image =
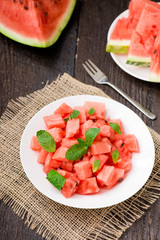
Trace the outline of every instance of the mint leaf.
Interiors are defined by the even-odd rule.
[[[64,121],[67,122],[68,122],[69,118],[65,118]]]
[[[73,161],[76,160],[80,159],[83,155],[87,153],[88,147],[88,146],[83,145],[85,144],[81,144],[77,143],[79,144],[75,144],[70,147],[67,151],[65,155],[66,158]]]
[[[39,130],[41,131],[37,131],[37,139],[42,148],[46,151],[49,152],[53,153],[56,149],[56,144],[54,139],[48,132],[44,130]]]
[[[77,110],[73,110],[73,111],[70,116],[71,119],[74,119],[78,117],[80,113],[81,112]]]
[[[92,108],[88,111],[88,115],[89,113],[91,115],[95,113],[95,109],[93,108]]]
[[[46,178],[51,184],[59,190],[61,190],[63,187],[66,180],[66,178],[65,178],[59,174],[56,170],[50,170]]]
[[[97,171],[99,169],[100,165],[100,160],[99,159],[94,161],[92,169],[93,173]]]
[[[89,128],[85,133],[85,138],[88,145],[89,148],[93,142],[95,138],[98,134],[100,132],[100,128]]]
[[[112,159],[114,164],[116,164],[117,163],[119,158],[119,154],[118,150],[114,150],[112,153]]]
[[[114,131],[121,135],[120,125],[119,127],[119,125],[115,123],[109,122],[109,124]]]
[[[84,139],[78,138],[77,140],[79,144],[81,144],[88,147],[88,143],[87,145],[86,141],[82,140]]]

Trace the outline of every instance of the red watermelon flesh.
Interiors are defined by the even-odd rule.
[[[41,147],[38,141],[36,136],[33,136],[31,140],[30,147],[31,149],[35,151],[39,151],[41,148]]]
[[[85,195],[88,194],[98,193],[100,190],[97,184],[96,178],[94,177],[90,178],[89,178],[85,180],[81,181],[76,191],[79,194]]]
[[[150,71],[149,80],[152,81],[156,82],[160,82],[160,31],[155,41],[153,48],[151,60],[151,64]]]
[[[36,1],[32,0],[24,1],[8,0],[6,1],[1,1],[0,14],[0,32],[14,40],[28,45],[39,47],[47,47],[53,44],[59,37],[62,31],[66,25],[73,11],[76,1],[76,0],[58,0],[53,1],[47,0]]]
[[[126,64],[127,63],[128,64],[139,66],[139,65],[144,66],[150,66],[152,52],[153,50],[153,46],[158,33],[160,30],[160,23],[159,25],[160,19],[160,7],[157,3],[158,7],[147,4],[146,4],[143,10],[139,21],[135,31],[132,36],[128,55]]]

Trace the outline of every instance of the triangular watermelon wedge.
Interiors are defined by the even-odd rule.
[[[39,1],[31,0],[2,0],[0,6],[0,32],[10,38],[18,42],[28,45],[32,46],[45,48],[50,46],[56,42],[65,26],[66,26],[71,16],[75,6],[77,0],[43,0]]]

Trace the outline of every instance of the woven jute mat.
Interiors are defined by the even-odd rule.
[[[87,210],[73,208],[64,206],[49,199],[40,193],[31,183],[26,176],[22,167],[19,154],[20,142],[21,136],[26,125],[33,115],[44,106],[55,100],[68,96],[74,95],[85,94],[98,95],[108,97],[99,89],[82,83],[65,74],[51,84],[46,86],[41,90],[35,92],[25,97],[20,97],[14,101],[10,101],[5,111],[0,120],[0,173],[1,177],[0,192],[0,197],[6,204],[12,208],[14,212],[24,219],[31,229],[36,229],[38,234],[47,239],[67,240],[96,239],[118,239],[126,229],[142,216],[146,209],[159,197],[160,193],[160,136],[154,131],[149,129],[153,138],[155,146],[156,156],[154,167],[151,175],[144,187],[139,192],[129,199],[124,202],[114,206],[101,209]]]

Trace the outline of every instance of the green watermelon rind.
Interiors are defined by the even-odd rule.
[[[160,74],[150,72],[149,77],[149,81],[154,82],[159,82],[160,84]]]
[[[64,29],[69,21],[75,7],[77,0],[71,0],[70,4],[67,11],[66,12],[60,21],[56,31],[53,34],[51,38],[45,41],[39,41],[38,39],[28,38],[16,33],[17,32],[13,31],[2,24],[0,24],[0,33],[1,33],[7,37],[17,42],[27,45],[35,47],[45,48],[49,47],[55,43],[58,39],[60,37],[61,33]]]
[[[130,55],[128,55],[127,59],[126,64],[128,64],[136,66],[150,67],[151,57],[148,57],[144,58],[146,57],[141,57]]]
[[[106,48],[106,52],[111,52],[117,54],[127,54],[129,49],[130,44],[130,40],[111,40],[107,43]]]

